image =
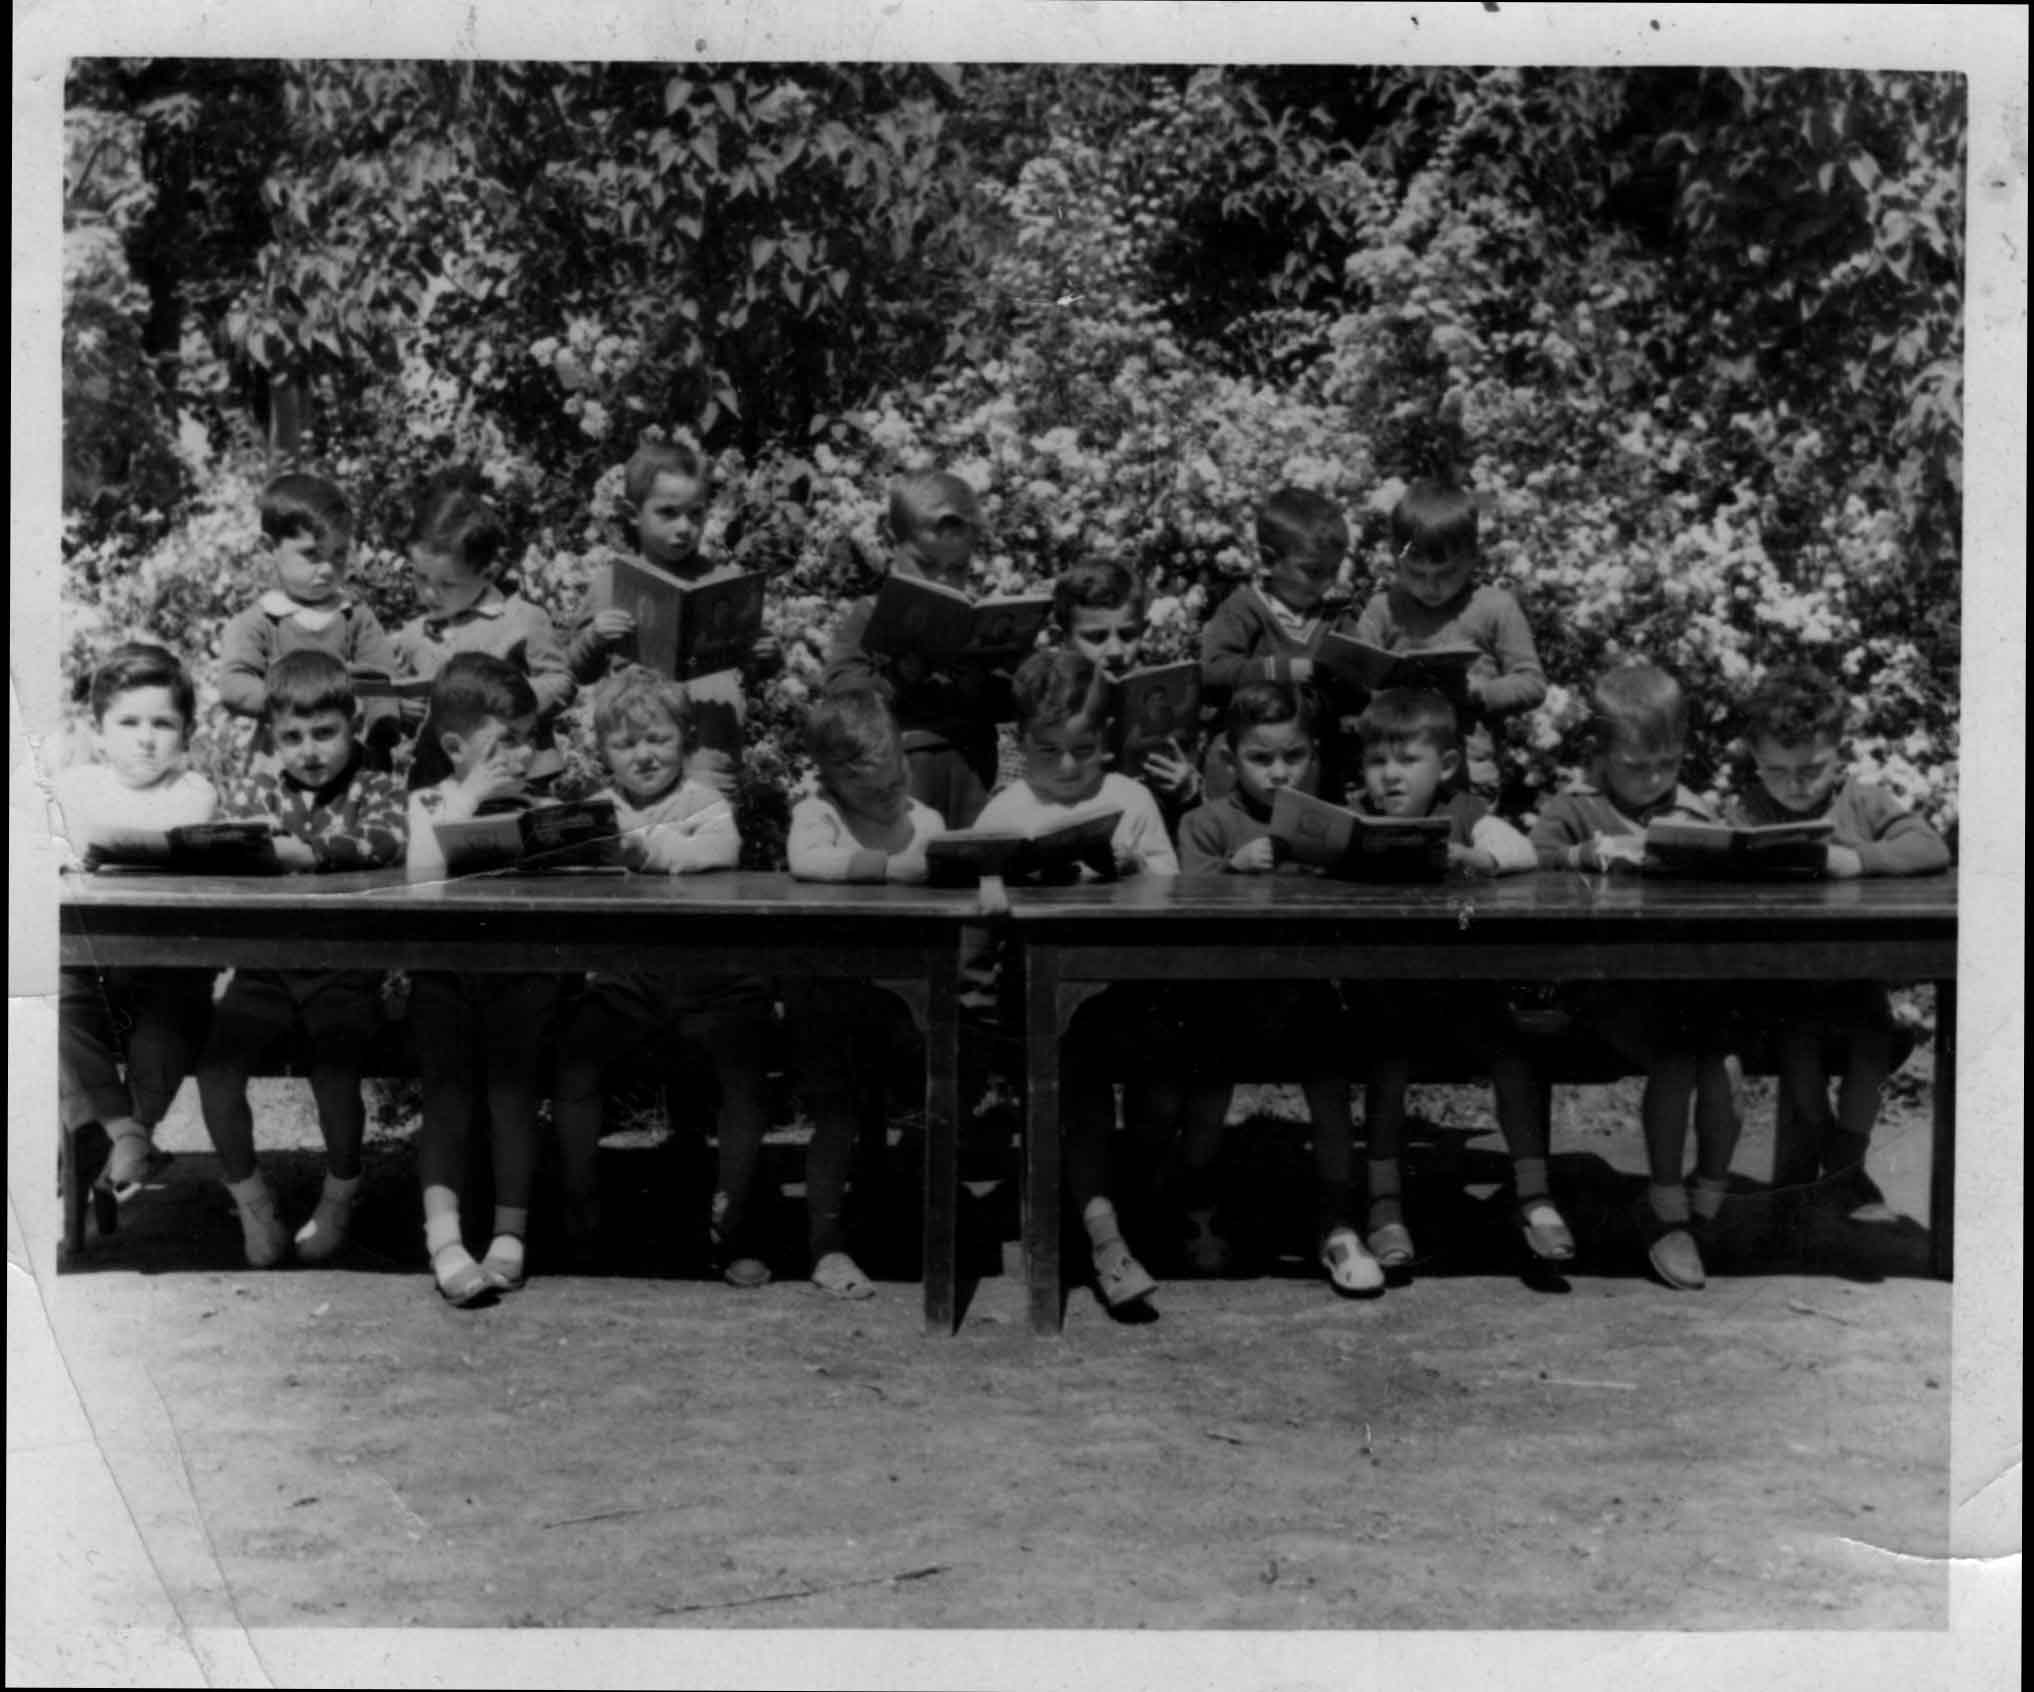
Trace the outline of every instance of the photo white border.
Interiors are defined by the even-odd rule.
[[[478,1674],[500,1685],[1198,1687],[1558,1687],[1640,1679],[1651,1689],[1694,1686],[1970,1688],[2018,1683],[2022,1331],[2025,606],[2027,55],[2025,11],[1973,6],[1302,5],[1053,0],[898,0],[892,4],[679,0],[483,7],[460,0],[300,0],[292,6],[201,0],[141,7],[17,1],[14,13],[14,224],[10,793],[10,1072],[9,1673],[103,1677],[111,1684],[460,1684]],[[71,1488],[15,1442],[17,1396],[48,1358],[14,1333],[51,1263],[29,1252],[22,1210],[49,1204],[49,1100],[53,1092],[55,931],[48,824],[34,746],[56,721],[55,617],[60,525],[59,250],[63,68],[70,55],[1097,61],[1148,58],[1155,42],[1171,62],[1805,64],[1962,70],[1970,79],[1962,858],[1959,1271],[1954,1297],[1951,1624],[1949,1633],[1539,1634],[764,1632],[258,1630],[251,1634],[101,1632],[72,1640],[45,1637],[17,1604],[89,1554],[86,1524],[65,1524]],[[40,1554],[57,1565],[19,1576],[14,1558]]]

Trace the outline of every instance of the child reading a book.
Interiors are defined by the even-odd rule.
[[[1095,558],[1074,565],[1054,584],[1054,621],[1065,645],[1091,659],[1110,682],[1119,684],[1139,668],[1145,631],[1146,594],[1143,582],[1127,567],[1113,559]],[[1165,711],[1161,720],[1129,724],[1121,737],[1127,760],[1156,799],[1170,830],[1202,797],[1202,779],[1196,764],[1198,723]],[[1145,716],[1163,710],[1169,695],[1156,688],[1145,696]]]
[[[168,1161],[153,1145],[153,1130],[167,1113],[201,1041],[210,1006],[213,971],[169,968],[65,968],[61,971],[59,1013],[60,1104],[65,1132],[79,1135],[96,1125],[111,1143],[103,1180],[118,1196],[130,1193]],[[212,784],[184,763],[195,706],[195,688],[182,662],[158,645],[131,642],[115,648],[96,668],[89,683],[94,761],[66,766],[53,781],[61,835],[76,861],[91,863],[95,849],[137,832],[151,834],[211,820],[218,800]]]
[[[549,974],[464,974],[421,970],[412,973],[409,1017],[415,1034],[423,1097],[417,1152],[427,1247],[436,1288],[447,1301],[464,1308],[520,1287],[526,1275],[524,1242],[538,1154],[537,1116],[543,1043],[557,1006],[559,979]],[[446,872],[434,825],[527,806],[540,711],[535,689],[516,663],[491,652],[463,651],[450,654],[436,674],[410,780],[406,859],[411,880],[437,880]],[[481,1261],[473,1258],[462,1240],[460,1210],[467,1145],[484,1096],[495,1200],[491,1240]]]
[[[1315,660],[1332,620],[1324,611],[1341,573],[1350,542],[1346,518],[1330,499],[1311,490],[1285,486],[1267,497],[1256,518],[1260,568],[1256,581],[1233,591],[1207,620],[1201,639],[1203,713],[1224,711],[1232,691],[1250,681],[1269,681],[1312,686],[1324,699],[1317,717],[1316,762],[1327,792],[1340,797],[1334,730],[1342,692]],[[1208,797],[1219,797],[1233,783],[1233,765],[1212,745],[1204,769]]]
[[[703,453],[689,437],[643,443],[629,459],[624,471],[623,514],[632,527],[636,553],[643,564],[693,588],[741,577],[743,570],[731,560],[714,561],[701,551],[704,518],[711,496],[711,470]],[[693,706],[688,775],[730,792],[740,765],[746,684],[777,664],[782,656],[777,639],[766,632],[756,639],[742,667],[693,676],[685,684]],[[632,663],[631,647],[638,630],[633,612],[610,601],[605,580],[596,579],[565,626],[564,645],[573,676],[587,686]],[[724,616],[731,612],[724,602],[714,609]]]
[[[1528,1065],[1513,1034],[1501,994],[1473,987],[1351,987],[1346,996],[1369,1054],[1365,1115],[1369,1204],[1365,1237],[1371,1251],[1386,1269],[1403,1267],[1417,1255],[1403,1215],[1402,1144],[1413,1052],[1440,1036],[1451,1050],[1471,1056],[1491,1075],[1496,1114],[1514,1169],[1514,1221],[1529,1252],[1543,1261],[1565,1261],[1575,1255],[1572,1234],[1550,1195],[1548,1129]],[[1388,690],[1375,694],[1356,723],[1363,764],[1359,812],[1382,818],[1448,817],[1448,864],[1455,873],[1484,876],[1530,873],[1538,866],[1532,844],[1477,797],[1456,787],[1462,754],[1455,710],[1441,694],[1420,690]]]
[[[1707,1284],[1702,1248],[1720,1215],[1740,1122],[1725,1061],[1729,1043],[1724,1008],[1715,990],[1692,984],[1626,982],[1575,989],[1576,1017],[1646,1074],[1641,1110],[1649,1169],[1647,1232],[1651,1265],[1668,1286],[1693,1291]],[[1690,728],[1687,699],[1675,679],[1652,665],[1632,663],[1599,678],[1591,695],[1597,757],[1591,777],[1545,803],[1530,836],[1542,868],[1603,872],[1639,870],[1644,864],[1644,828],[1659,818],[1717,821],[1713,808],[1678,782]],[[1692,1194],[1683,1183],[1691,1099],[1697,1165]]]
[[[505,591],[497,579],[508,542],[507,530],[473,472],[455,471],[438,476],[425,490],[408,539],[412,581],[423,613],[394,636],[403,674],[433,680],[452,656],[473,651],[504,659],[526,678],[537,704],[527,781],[538,790],[548,786],[564,768],[553,731],[556,716],[571,700],[577,687],[548,614],[516,591]]]
[[[1463,723],[1466,783],[1473,792],[1494,801],[1499,789],[1498,736],[1504,722],[1539,705],[1548,687],[1529,626],[1515,598],[1506,589],[1475,581],[1479,559],[1476,503],[1467,491],[1430,479],[1413,483],[1392,509],[1391,533],[1396,555],[1393,583],[1369,601],[1355,623],[1355,640],[1397,654],[1471,646],[1482,654],[1467,668],[1460,697],[1453,700]]]
[[[1011,717],[1009,678],[993,665],[965,661],[938,663],[919,651],[890,654],[867,650],[864,641],[877,601],[868,598],[850,608],[833,639],[823,685],[826,692],[853,692],[879,685],[889,688],[901,734],[912,796],[939,813],[953,829],[974,826],[997,775],[997,724]],[[960,477],[940,471],[902,476],[891,487],[887,528],[894,549],[889,571],[963,591],[983,523],[975,491]]]
[[[1884,789],[1846,773],[1842,752],[1847,700],[1835,681],[1806,667],[1770,673],[1746,701],[1743,716],[1755,779],[1735,803],[1727,820],[1739,825],[1764,826],[1821,817],[1833,823],[1824,872],[1834,878],[1935,873],[1949,867],[1950,851],[1937,832]],[[1851,1222],[1882,1223],[1897,1219],[1864,1166],[1881,1094],[1895,1055],[1895,1026],[1886,990],[1875,982],[1823,983],[1809,996],[1796,991],[1756,996],[1748,1019],[1777,1028],[1780,1077],[1809,1141],[1815,1166],[1780,1171],[1775,1184],[1824,1180]],[[1830,1111],[1828,1058],[1838,1059],[1836,1109]]]
[[[598,1226],[596,1164],[606,1079],[615,1066],[639,1051],[698,1047],[719,1083],[719,1178],[713,1201],[713,1231],[725,1279],[738,1287],[762,1286],[771,1273],[752,1247],[751,1199],[769,1120],[764,1056],[772,1009],[762,981],[742,974],[679,969],[620,973],[593,972],[560,1040],[554,1108],[564,1169],[568,1237],[578,1250],[590,1246]],[[642,873],[677,875],[733,869],[741,844],[732,807],[718,787],[688,772],[689,694],[681,684],[638,666],[606,681],[596,693],[592,729],[621,825],[625,862]]]
[[[1210,1048],[1295,1050],[1309,1065],[1299,1079],[1312,1124],[1317,1186],[1318,1257],[1338,1293],[1373,1294],[1385,1285],[1382,1271],[1353,1226],[1350,1210],[1352,1139],[1349,1075],[1344,1058],[1350,1031],[1333,986],[1324,982],[1183,989],[1195,1050]],[[1269,830],[1276,794],[1303,786],[1313,767],[1312,700],[1308,693],[1287,683],[1252,682],[1235,689],[1226,711],[1224,744],[1236,783],[1228,793],[1189,814],[1180,829],[1182,875],[1307,873],[1305,866],[1278,856]],[[1189,1228],[1188,1261],[1199,1272],[1219,1273],[1229,1264],[1229,1245],[1215,1230],[1215,1167],[1233,1087],[1228,1083],[1195,1080],[1185,1095],[1180,1187]]]
[[[398,664],[397,650],[370,608],[347,591],[353,519],[342,491],[321,477],[295,471],[271,479],[258,498],[259,517],[275,583],[255,604],[230,619],[221,633],[218,687],[223,709],[260,722],[253,748],[255,769],[273,769],[276,763],[265,705],[269,672],[279,658],[295,650],[322,650],[352,668],[394,674]],[[377,744],[395,739],[400,721],[391,704],[379,702],[369,705],[363,727]]]
[[[787,849],[789,873],[800,880],[916,883],[926,879],[926,843],[943,828],[938,815],[908,793],[901,742],[891,711],[872,690],[823,698],[808,718],[805,743],[818,771],[818,789],[794,806]],[[787,985],[787,1016],[799,1051],[814,1128],[805,1166],[812,1281],[835,1298],[860,1299],[873,1295],[874,1285],[848,1252],[845,1213],[848,1173],[859,1122],[884,1108],[883,1064],[875,1055],[910,1039],[911,1031],[901,1000],[867,983],[815,979]]]
[[[1153,798],[1144,785],[1105,768],[1104,697],[1095,663],[1080,652],[1062,649],[1034,654],[1019,667],[1012,681],[1024,773],[990,799],[976,823],[979,830],[1029,836],[1090,817],[1117,814],[1110,845],[1119,875],[1177,876],[1179,863]],[[1148,1300],[1158,1285],[1125,1245],[1109,1193],[1108,1144],[1115,1114],[1111,1081],[1124,1050],[1136,1050],[1156,1021],[1150,994],[1119,985],[1108,989],[1079,1012],[1060,1049],[1068,1191],[1088,1233],[1098,1288],[1111,1310]],[[1147,1126],[1138,1137],[1153,1138]]]
[[[253,1268],[272,1267],[288,1254],[291,1242],[273,1191],[257,1164],[247,1090],[249,1076],[264,1055],[296,1034],[308,1042],[308,1077],[326,1150],[326,1176],[315,1211],[293,1237],[298,1257],[307,1262],[329,1261],[343,1244],[360,1183],[365,1114],[361,1090],[362,1065],[381,1020],[379,972],[352,970],[239,970],[218,1001],[196,1076],[204,1121],[242,1225],[246,1255]],[[287,869],[311,873],[389,866],[405,857],[405,797],[395,777],[367,768],[356,733],[360,714],[346,665],[327,652],[302,647],[278,658],[266,677],[266,718],[280,768],[228,782],[219,807],[228,818],[269,819],[276,825],[275,852]]]

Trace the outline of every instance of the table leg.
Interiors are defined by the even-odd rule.
[[[1953,1218],[1955,1175],[1955,1097],[1957,985],[1953,978],[1936,982],[1935,1070],[1933,1100],[1933,1126],[1929,1199],[1930,1265],[1932,1273],[1944,1280],[1953,1278]]]
[[[1025,972],[1026,1124],[1023,1232],[1030,1325],[1034,1334],[1053,1338],[1061,1332],[1060,1197],[1061,1170],[1058,1035],[1058,961],[1051,947],[1026,947],[1023,964]]]
[[[925,1327],[928,1335],[951,1336],[958,1318],[957,1234],[958,1230],[958,1138],[960,1115],[957,949],[951,945],[938,950],[929,962],[925,1024],[926,1058],[925,1156],[923,1206],[923,1262]]]

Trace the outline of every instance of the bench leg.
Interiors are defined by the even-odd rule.
[[[1048,948],[1027,948],[1024,956],[1026,1077],[1023,1230],[1030,1325],[1035,1336],[1055,1337],[1061,1332],[1060,1194],[1061,1170],[1057,960]]]
[[[927,1335],[950,1336],[958,1319],[957,1235],[958,1231],[958,1141],[960,1118],[957,952],[949,947],[935,957],[928,975],[925,1021],[926,1071],[926,1125],[923,1205],[924,1318]]]
[[[1935,1277],[1946,1280],[1953,1278],[1953,1213],[1955,1178],[1955,1119],[1957,983],[1951,979],[1936,982],[1935,1074],[1933,1096],[1933,1124],[1929,1194],[1930,1268]]]

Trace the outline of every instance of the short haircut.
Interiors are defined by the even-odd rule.
[[[652,441],[641,444],[627,461],[624,472],[624,495],[631,506],[640,508],[649,497],[657,479],[666,474],[680,476],[700,482],[705,487],[711,487],[710,468],[700,448],[688,441]]]
[[[1769,739],[1785,747],[1805,746],[1823,738],[1841,739],[1848,712],[1848,700],[1839,684],[1819,671],[1801,665],[1771,671],[1744,702],[1743,713],[1747,735],[1752,740]]]
[[[856,688],[824,697],[810,712],[805,727],[805,749],[821,771],[866,767],[885,762],[900,745],[900,737],[893,713],[880,693],[872,689]]]
[[[1399,555],[1444,561],[1472,558],[1477,554],[1478,513],[1473,495],[1447,482],[1429,479],[1414,482],[1394,505],[1390,520],[1393,545]]]
[[[407,785],[413,790],[442,782],[452,774],[451,762],[439,742],[443,734],[470,735],[489,720],[509,722],[536,714],[537,702],[526,676],[510,661],[484,652],[453,653],[433,681],[426,721],[420,731]]]
[[[307,532],[321,539],[336,535],[351,536],[353,529],[352,512],[340,488],[323,478],[304,472],[292,472],[275,477],[262,489],[257,502],[262,534],[272,543]]]
[[[1282,558],[1294,552],[1331,546],[1345,552],[1349,544],[1349,528],[1340,507],[1325,496],[1311,490],[1288,486],[1277,490],[1266,499],[1258,511],[1256,527],[1258,547],[1266,555]]]
[[[1070,648],[1035,652],[1018,667],[1011,684],[1020,733],[1029,733],[1083,719],[1099,724],[1104,718],[1100,670],[1093,660]]]
[[[1224,718],[1224,734],[1233,749],[1252,728],[1293,723],[1311,737],[1315,712],[1314,701],[1310,690],[1287,683],[1265,681],[1243,684],[1232,693]]]
[[[1679,683],[1665,671],[1644,663],[1630,663],[1606,673],[1596,682],[1591,695],[1592,722],[1600,745],[1606,745],[1621,735],[1646,748],[1685,744],[1690,726],[1687,699]]]
[[[918,533],[925,525],[928,514],[945,506],[977,528],[981,522],[980,504],[974,490],[965,480],[949,472],[934,471],[913,473],[899,477],[890,486],[888,509],[889,528],[894,539],[905,540]]]
[[[1425,742],[1443,753],[1459,748],[1459,725],[1455,709],[1444,695],[1427,688],[1386,689],[1374,695],[1357,721],[1356,734],[1363,748]]]
[[[459,468],[434,477],[421,495],[409,537],[409,548],[457,559],[472,574],[491,576],[507,547],[508,535],[498,511],[485,495],[486,484],[476,471]]]
[[[1078,610],[1116,610],[1128,608],[1141,618],[1146,604],[1146,592],[1141,578],[1122,562],[1107,558],[1090,558],[1077,563],[1057,578],[1054,584],[1054,617],[1062,632],[1071,630],[1073,613]]]
[[[346,665],[332,654],[313,648],[302,648],[284,654],[271,665],[266,677],[265,719],[272,723],[291,715],[310,716],[336,710],[351,719],[358,703]]]
[[[593,696],[592,728],[598,750],[607,737],[627,729],[642,729],[655,726],[659,719],[667,719],[676,727],[682,745],[689,741],[692,715],[689,695],[681,683],[645,666],[633,664],[600,684]]]
[[[169,692],[188,732],[195,718],[195,687],[189,672],[175,655],[157,644],[130,641],[114,648],[93,671],[90,688],[90,704],[94,724],[101,723],[108,708],[119,694],[147,688],[162,688]]]

